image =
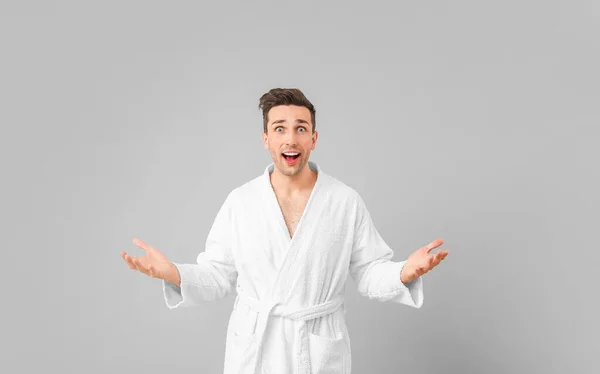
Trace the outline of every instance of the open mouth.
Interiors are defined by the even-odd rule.
[[[288,164],[292,164],[296,162],[296,160],[300,157],[300,153],[296,152],[286,152],[282,153],[282,156]]]

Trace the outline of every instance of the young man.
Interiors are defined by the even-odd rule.
[[[390,301],[420,308],[423,302],[423,282],[421,276],[436,266],[449,254],[447,250],[429,253],[444,242],[438,239],[412,253],[405,261],[392,262],[393,252],[379,234],[360,195],[352,188],[324,172],[309,156],[316,145],[317,137],[314,107],[299,89],[272,89],[261,97],[259,107],[263,111],[264,127],[262,136],[265,149],[269,151],[273,161],[260,176],[230,191],[218,213],[207,238],[205,250],[198,255],[196,264],[172,263],[158,250],[135,238],[134,244],[147,252],[145,256],[136,258],[120,252],[130,268],[162,280],[165,302],[169,308],[198,305],[203,302],[222,299],[236,287],[237,295],[229,322],[226,341],[224,373],[299,373],[351,373],[351,345],[345,321],[344,287],[349,274],[356,282],[360,294],[379,301]]]

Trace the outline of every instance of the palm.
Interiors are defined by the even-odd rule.
[[[429,253],[435,248],[439,247],[444,243],[442,239],[437,239],[426,246],[420,248],[414,252],[408,257],[402,273],[405,273],[405,278],[411,280],[412,280],[428,272],[440,263],[447,255],[450,252],[446,250],[439,250],[436,254]]]
[[[412,262],[413,262],[416,267],[425,268],[430,266],[435,258],[435,256],[431,254],[427,253],[425,253],[421,250],[418,250],[414,252],[407,258]]]
[[[138,257],[130,256],[125,252],[121,252],[122,257],[127,263],[131,269],[136,270],[153,277],[160,278],[169,267],[170,263],[166,257],[166,256],[156,249],[148,245],[141,240],[136,238],[133,241],[135,245],[144,250],[147,254]]]

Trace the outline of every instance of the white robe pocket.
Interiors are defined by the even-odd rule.
[[[232,332],[229,337],[229,341],[227,345],[227,350],[225,362],[225,373],[238,374],[254,374],[253,370],[252,363],[257,351],[256,338],[254,334],[250,335],[242,335],[236,332]]]
[[[256,317],[249,313],[249,309],[237,306],[234,310],[230,319],[229,324],[226,346],[224,374],[246,374],[244,373],[254,374],[252,364],[253,360],[257,353],[257,338],[255,332]]]
[[[346,350],[346,344],[343,336],[334,337],[325,337],[308,332],[311,367],[311,374],[334,374],[347,373],[347,370],[345,360]]]

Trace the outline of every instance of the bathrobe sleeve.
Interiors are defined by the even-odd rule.
[[[237,272],[231,250],[232,243],[233,223],[232,218],[233,190],[227,197],[218,212],[205,242],[205,251],[198,254],[196,264],[174,263],[180,273],[181,281],[181,287],[166,281],[162,280],[164,298],[168,308],[172,309],[178,307],[196,306],[204,302],[221,299],[228,295],[234,287],[237,277]]]
[[[357,194],[357,206],[355,226],[355,234],[350,263],[350,274],[357,284],[358,292],[362,295],[380,301],[390,301],[403,304],[417,308],[421,307],[423,303],[423,282],[422,277],[418,277],[408,284],[404,284],[400,279],[401,272],[406,260],[396,262],[391,260],[394,254],[392,250],[383,239],[375,227],[369,212],[361,196]]]

